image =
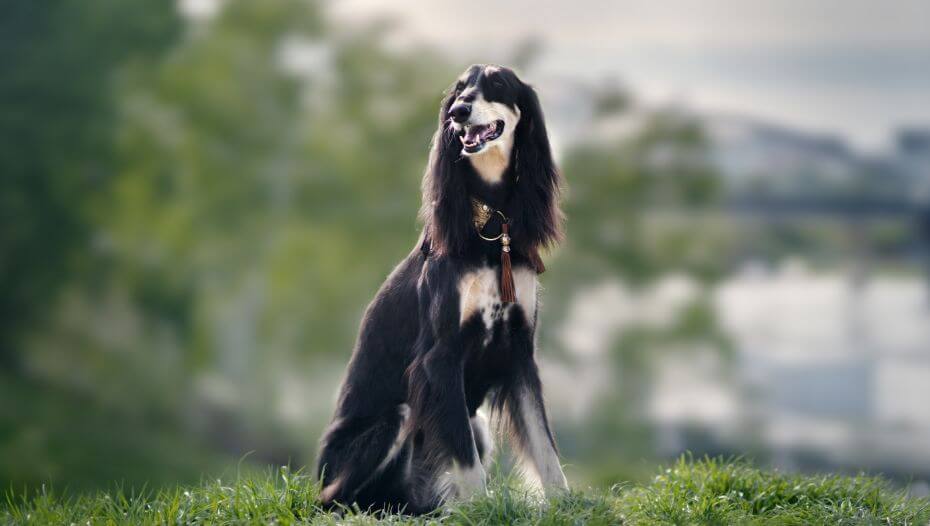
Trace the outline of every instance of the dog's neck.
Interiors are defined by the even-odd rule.
[[[499,148],[493,148],[478,155],[469,156],[468,159],[472,168],[470,177],[465,180],[470,197],[475,198],[498,209],[504,208],[511,194],[513,183],[509,170],[511,162],[510,157],[510,152]]]
[[[486,183],[492,185],[497,185],[502,182],[510,161],[510,148],[504,149],[505,148],[492,147],[477,155],[473,155],[468,157],[471,164],[481,179]]]

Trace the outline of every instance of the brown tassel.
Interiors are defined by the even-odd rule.
[[[502,243],[501,262],[500,291],[502,303],[515,303],[515,290],[511,266],[509,226],[507,222],[503,222],[502,227],[501,245]]]

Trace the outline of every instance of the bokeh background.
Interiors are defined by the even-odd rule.
[[[311,464],[365,305],[386,275],[416,242],[419,185],[442,91],[472,61],[510,64],[539,91],[567,186],[568,241],[547,257],[540,339],[542,368],[554,424],[570,479],[579,486],[648,478],[657,463],[684,452],[749,456],[761,465],[802,471],[881,472],[925,495],[930,485],[930,16],[926,0],[779,0],[506,2],[245,0],[8,0],[0,20],[0,487],[49,485],[75,492],[121,484],[154,487],[278,464]]]

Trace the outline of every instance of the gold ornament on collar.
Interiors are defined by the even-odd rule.
[[[508,218],[501,211],[493,209],[488,205],[472,197],[471,201],[473,212],[473,222],[480,237],[487,241],[496,241],[500,239],[505,235],[503,231],[495,237],[487,237],[482,234],[483,229],[495,212],[501,217],[503,223],[508,222]]]

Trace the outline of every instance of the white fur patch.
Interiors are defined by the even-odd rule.
[[[483,466],[477,459],[477,452],[475,452],[476,463],[469,467],[463,467],[453,460],[451,474],[451,481],[454,485],[457,497],[464,499],[482,493],[486,490],[487,478],[486,472]]]
[[[460,326],[476,314],[480,315],[487,330],[491,330],[499,312],[502,308],[499,291],[498,279],[495,271],[487,266],[465,274],[459,284],[460,302]]]
[[[536,271],[527,267],[518,267],[513,269],[513,278],[515,287],[516,303],[522,307],[529,325],[535,324],[535,320],[538,298],[537,294],[538,280]]]
[[[407,422],[410,414],[410,407],[406,404],[400,404],[397,408],[402,420],[395,438],[384,459],[379,464],[374,473],[379,473],[384,470],[387,466],[398,454],[402,448],[407,438],[406,429]]]
[[[475,170],[483,180],[491,184],[497,184],[503,179],[503,175],[509,165],[510,153],[510,148],[508,145],[506,149],[494,147],[501,138],[491,143],[480,152],[476,154],[468,154],[469,161]]]
[[[536,474],[545,491],[549,493],[556,491],[566,490],[568,486],[557,455],[551,443],[540,412],[541,410],[528,392],[524,392],[521,396],[519,417],[522,421],[525,434],[521,452],[525,462]]]
[[[472,431],[476,442],[480,442],[485,446],[484,457],[481,462],[486,468],[490,465],[494,450],[494,445],[493,438],[490,431],[487,416],[480,410],[470,419]]]
[[[500,319],[508,320],[512,306],[502,304],[500,297],[498,270],[488,267],[483,267],[465,274],[459,283],[460,303],[460,324],[464,324],[473,316],[480,315],[487,331],[492,331],[495,322]],[[513,268],[513,274],[516,297],[516,304],[522,308],[529,323],[534,323],[536,310],[537,296],[537,277],[535,271],[526,267]]]

